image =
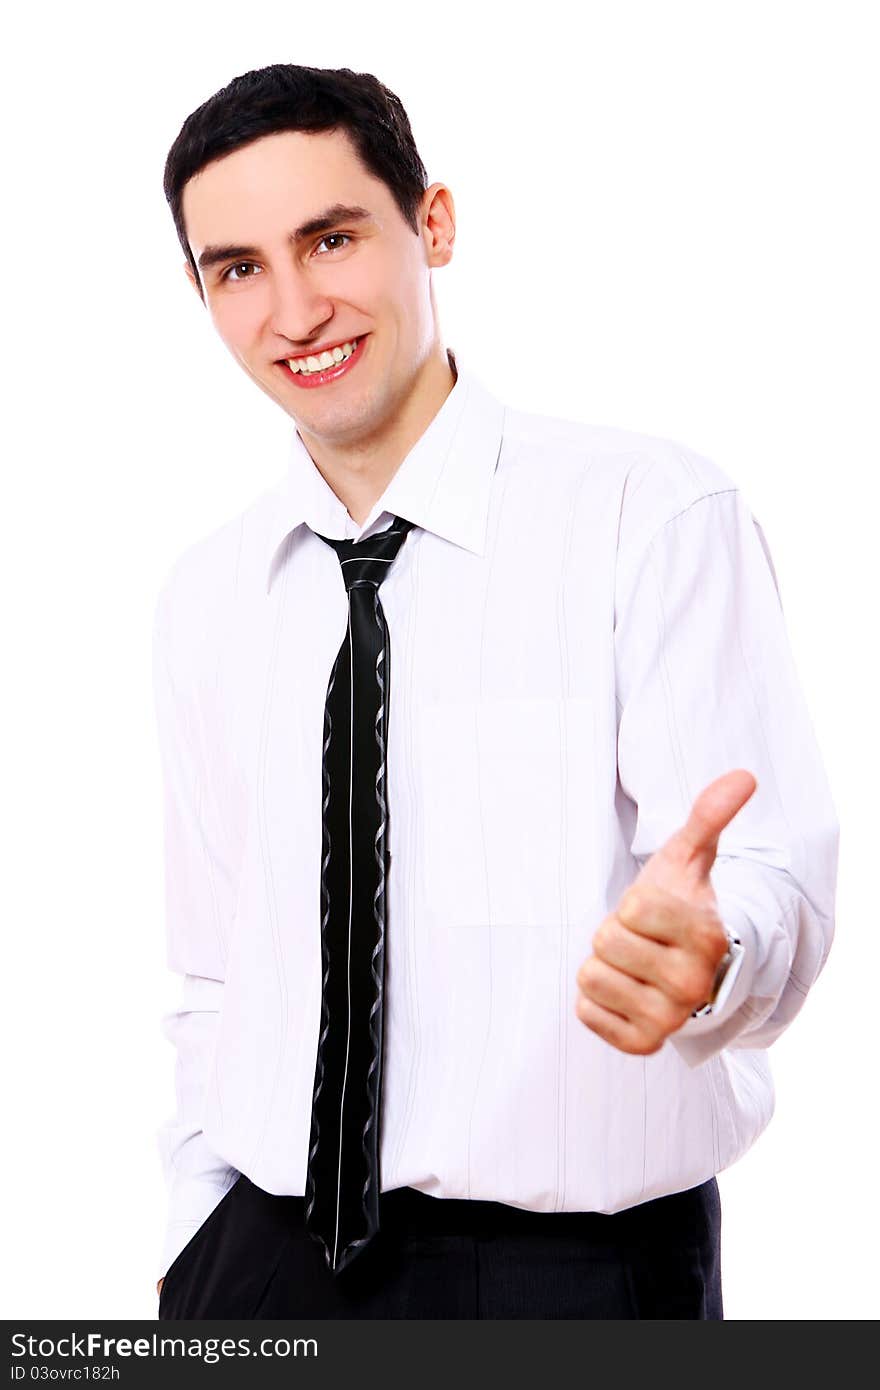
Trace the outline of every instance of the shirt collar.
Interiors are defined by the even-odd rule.
[[[471,371],[461,366],[452,350],[447,351],[458,377],[447,398],[397,470],[366,519],[363,531],[383,512],[394,514],[478,555],[484,554],[490,491],[503,437],[504,407]],[[267,544],[267,593],[277,570],[281,544],[302,522],[318,533],[337,539],[344,536],[347,511],[315,465],[298,431],[293,432],[286,475],[276,488]]]

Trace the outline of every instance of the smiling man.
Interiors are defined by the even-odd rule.
[[[164,182],[191,283],[236,362],[292,420],[286,473],[239,516],[186,550],[165,579],[156,608],[153,663],[165,796],[168,961],[183,987],[165,1030],[176,1049],[177,1111],[159,1131],[171,1205],[161,1264],[159,1317],[721,1318],[718,1174],[741,1156],[768,1123],[774,1101],[766,1050],[798,1012],[828,953],[833,925],[838,823],[789,650],[769,549],[737,486],[715,464],[679,443],[633,432],[541,417],[499,402],[443,343],[431,273],[452,259],[456,208],[445,184],[429,184],[400,101],[371,75],[279,65],[240,76],[188,117],[168,156]]]
[[[200,170],[182,188],[182,216],[196,268],[187,262],[187,273],[206,303],[218,333],[252,379],[291,416],[316,466],[359,523],[450,393],[454,378],[436,329],[436,309],[429,270],[450,261],[455,231],[453,198],[443,184],[432,184],[419,208],[425,230],[418,236],[403,215],[390,188],[362,165],[351,137],[344,129],[317,132],[283,131],[245,146]]]

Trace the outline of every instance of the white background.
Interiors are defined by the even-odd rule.
[[[872,4],[687,0],[542,6],[254,3],[43,6],[30,18],[7,19],[3,106],[3,592],[3,1007],[7,1069],[3,1316],[38,1318],[153,1317],[165,1198],[153,1133],[172,1108],[173,1053],[158,1024],[177,987],[165,968],[159,774],[150,682],[150,631],[158,584],[178,552],[240,510],[281,474],[290,420],[250,383],[221,345],[188,282],[161,186],[165,154],[187,113],[237,74],[278,60],[372,71],[403,99],[430,179],[449,184],[459,228],[453,263],[434,274],[444,338],[493,391],[521,408],[664,435],[707,453],[740,484],[771,544],[793,647],[842,823],[837,944],[802,1014],[772,1050],[778,1093],[777,1116],[751,1152],[723,1177],[725,1309],[730,1319],[875,1318],[878,905],[876,885],[877,677],[878,270],[876,9]]]

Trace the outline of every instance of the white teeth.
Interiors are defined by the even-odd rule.
[[[294,373],[306,374],[323,370],[335,365],[351,356],[357,344],[357,339],[325,351],[318,356],[310,355],[304,358],[294,358],[286,360],[289,367]]]

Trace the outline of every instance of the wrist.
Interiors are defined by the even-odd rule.
[[[744,955],[744,948],[739,937],[725,925],[728,944],[727,950],[718,965],[709,998],[691,1013],[691,1018],[704,1018],[721,1009],[729,996],[741,968]]]

